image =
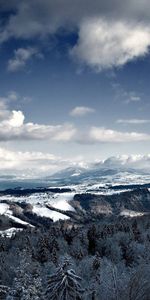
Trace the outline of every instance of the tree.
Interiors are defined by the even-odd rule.
[[[130,281],[129,286],[129,299],[132,300],[149,300],[150,298],[150,266],[148,265],[144,265],[146,266],[139,267],[137,271],[133,276]]]
[[[1,285],[1,281],[0,283],[0,299],[2,300],[6,299],[6,296],[9,291],[9,287],[4,285]]]
[[[24,300],[31,300],[29,299],[36,300],[41,300],[42,298],[42,286],[40,274],[38,265],[32,261],[30,255],[28,257],[27,252],[23,251],[20,258],[20,263],[15,273],[15,277],[13,281],[13,284],[10,291],[7,296],[7,300],[19,299]]]
[[[55,274],[51,275],[48,281],[48,287],[45,294],[47,298],[45,299],[54,300],[80,300],[82,299],[82,295],[84,291],[81,287],[81,279],[80,277],[76,275],[74,270],[70,268],[71,264],[69,260],[65,258],[63,264],[58,267]]]

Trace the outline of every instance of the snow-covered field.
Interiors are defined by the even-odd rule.
[[[7,203],[26,203],[31,205],[30,209],[35,215],[52,219],[54,222],[60,219],[64,220],[70,218],[63,211],[74,211],[74,209],[71,205],[71,200],[73,200],[75,194],[84,193],[90,193],[98,195],[108,195],[117,194],[123,192],[128,191],[133,189],[133,185],[140,185],[150,183],[150,174],[140,174],[128,172],[121,172],[121,171],[114,174],[108,174],[105,176],[95,177],[90,175],[90,176],[86,178],[81,178],[84,180],[78,181],[81,183],[76,183],[73,181],[67,183],[60,180],[52,185],[52,182],[48,185],[52,188],[61,188],[65,187],[71,190],[71,192],[58,193],[46,192],[39,192],[32,194],[24,196],[4,195],[0,195],[0,215],[5,215],[11,220],[22,225],[31,225],[24,221],[14,215],[10,205],[2,202],[3,201],[7,201]],[[133,217],[142,213],[138,212],[123,210],[120,215]],[[13,231],[5,230],[7,235],[10,235],[16,230],[12,228]],[[47,204],[53,208],[60,210],[61,211],[56,211],[47,207]],[[77,175],[73,177],[78,177],[79,174],[75,174]]]
[[[85,182],[77,185],[73,184],[64,187],[69,188],[73,191],[71,192],[59,193],[53,194],[55,193],[48,192],[44,193],[44,192],[35,193],[30,195],[22,196],[16,196],[6,195],[0,196],[0,202],[3,200],[8,200],[13,203],[18,202],[24,202],[28,203],[32,205],[32,212],[37,215],[43,217],[50,218],[54,221],[61,219],[68,219],[68,216],[60,212],[54,211],[46,207],[47,204],[54,208],[59,209],[63,211],[72,211],[74,210],[70,203],[76,193],[91,193],[99,195],[110,195],[120,193],[126,191],[130,189],[123,188],[114,190],[108,187],[114,186],[118,184],[124,185],[132,183],[132,184],[137,183],[141,184],[147,182],[146,178],[129,174],[124,174],[125,176],[119,173],[118,175],[114,176],[107,176],[104,178],[99,180],[99,182],[93,182],[89,180],[85,184]],[[12,218],[16,218],[15,221],[21,222],[21,220],[17,220],[17,217],[12,216],[12,212],[8,204],[0,203],[0,215],[4,214]],[[61,186],[57,186],[57,188],[61,188]],[[125,214],[129,214],[126,211]]]
[[[29,196],[26,196],[16,197],[8,195],[2,196],[0,197],[0,201],[4,200],[8,200],[12,202],[12,203],[19,202],[25,202],[31,204],[33,207],[32,212],[40,216],[50,218],[54,220],[52,221],[56,221],[60,219],[65,219],[69,218],[65,215],[61,213],[53,211],[47,208],[46,205],[48,204],[55,208],[66,211],[74,211],[73,207],[69,204],[69,201],[73,199],[74,195],[74,191],[69,193],[58,194],[46,193],[36,193]],[[17,222],[18,221],[16,217],[12,216],[12,212],[10,209],[8,204],[0,203],[0,215],[4,214],[12,218]],[[26,222],[20,220],[19,222],[23,224],[24,223],[25,224]]]

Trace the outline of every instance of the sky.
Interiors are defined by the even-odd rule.
[[[89,161],[105,160],[109,157],[125,157],[137,162],[146,161],[150,165],[149,149],[150,145],[150,76],[150,4],[148,0],[128,0],[124,1],[116,0],[19,0],[0,0],[0,173],[5,174],[14,174],[19,172],[26,176],[50,174],[62,168],[74,165],[86,166]]]

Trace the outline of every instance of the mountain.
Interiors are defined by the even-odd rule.
[[[72,204],[74,208],[78,208],[79,211],[84,211],[87,213],[98,217],[100,215],[126,215],[130,215],[136,216],[141,215],[146,213],[150,213],[150,193],[148,189],[139,188],[132,191],[128,191],[121,193],[110,195],[97,195],[88,193],[82,194],[76,194],[74,197]]]
[[[78,177],[86,172],[87,169],[86,168],[78,167],[69,167],[67,168],[66,168],[56,173],[49,177],[47,177],[47,179],[51,178],[56,179],[63,179],[71,177],[74,178],[74,177]]]
[[[64,169],[50,176],[45,179],[48,183],[54,181],[58,183],[56,184],[82,184],[84,183],[88,185],[95,184],[93,183],[98,184],[98,183],[103,185],[107,184],[111,185],[112,184],[142,184],[150,182],[150,175],[149,171],[141,169],[137,169],[129,167],[118,166],[110,167],[100,163],[95,164],[91,165],[87,168],[76,168],[72,167]]]

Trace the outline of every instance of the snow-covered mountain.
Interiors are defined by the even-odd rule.
[[[70,167],[58,172],[53,175],[49,177],[46,177],[46,180],[50,182],[54,180],[58,183],[61,184],[81,184],[85,183],[90,185],[91,184],[97,184],[104,185],[109,184],[107,185],[126,184],[139,184],[150,183],[150,173],[148,169],[144,169],[132,167],[130,167],[127,165],[120,164],[116,164],[112,165],[108,160],[105,164],[100,162],[92,164],[87,168],[79,168]]]
[[[0,219],[3,225],[2,231],[6,231],[12,228],[25,228],[29,226],[38,226],[41,224],[45,226],[51,222],[61,219],[66,220],[70,219],[83,220],[93,217],[93,210],[97,218],[99,214],[114,214],[114,205],[116,205],[115,212],[121,216],[140,215],[150,210],[146,205],[147,200],[149,204],[150,178],[150,172],[149,163],[150,161],[148,157],[129,157],[123,156],[118,158],[113,157],[103,161],[98,161],[84,165],[77,164],[64,169],[58,172],[53,175],[37,179],[25,180],[4,177],[1,182],[3,189],[0,188]],[[147,189],[145,193],[141,188]],[[91,209],[87,211],[87,207],[91,207]],[[140,190],[136,193],[131,191]],[[84,211],[86,205],[86,216]]]

